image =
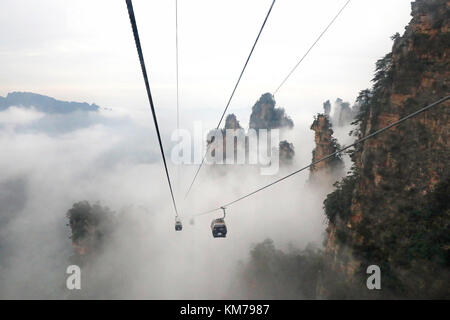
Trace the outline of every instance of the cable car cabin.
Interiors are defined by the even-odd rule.
[[[212,221],[211,226],[212,234],[214,238],[221,237],[226,237],[227,232],[227,228],[225,222],[223,218],[219,218]]]
[[[175,230],[177,231],[181,231],[182,229],[182,225],[181,221],[177,220],[175,223]]]

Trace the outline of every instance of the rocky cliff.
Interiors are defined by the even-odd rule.
[[[323,203],[329,222],[326,245],[328,275],[335,272],[337,281],[324,277],[320,293],[325,297],[337,297],[360,298],[364,297],[401,298],[450,298],[448,286],[450,282],[450,213],[448,197],[449,190],[450,102],[443,104],[428,111],[385,133],[367,141],[356,148],[351,155],[353,162],[352,173],[341,181]],[[359,126],[355,133],[359,137],[367,135],[432,102],[449,94],[448,80],[450,73],[449,61],[450,25],[450,0],[418,0],[412,3],[412,19],[401,37],[398,33],[392,37],[394,41],[392,51],[377,62],[373,88],[361,92],[357,100],[360,110],[355,122]],[[365,284],[367,266],[375,264],[381,267],[382,290],[369,291]]]
[[[249,127],[253,129],[280,129],[285,128],[292,129],[294,125],[293,121],[287,116],[284,109],[275,107],[276,103],[273,97],[270,93],[264,93],[260,98],[255,104],[252,108],[252,113],[250,119]]]
[[[255,131],[258,138],[260,130],[265,130],[280,129],[282,136],[282,131],[292,129],[294,125],[292,120],[286,114],[284,109],[275,107],[275,101],[270,93],[265,93],[259,99],[252,108],[249,124],[249,128]],[[212,157],[216,158],[216,152],[222,153],[224,161],[226,158],[226,145],[227,135],[232,135],[235,137],[234,152],[235,159],[239,151],[248,154],[249,150],[249,139],[237,118],[234,114],[229,114],[226,118],[224,128],[217,130],[211,130],[208,135],[207,140],[207,144],[212,146],[210,150]],[[292,164],[295,153],[293,144],[285,140],[281,140],[278,145],[281,165],[288,165]],[[218,132],[222,138],[221,143],[216,143],[212,145],[216,138]]]
[[[227,153],[227,135],[234,135],[234,145],[233,147],[235,160],[237,156],[238,150],[244,150],[246,142],[245,132],[237,118],[234,114],[229,114],[226,118],[224,128],[217,130],[211,130],[208,135],[207,139],[207,143],[210,147],[211,156],[214,157],[215,161],[219,161],[218,156],[219,153],[222,153],[222,160],[224,164],[226,159]],[[219,136],[220,137],[217,142],[216,140]]]
[[[271,130],[274,129],[280,129],[282,136],[284,130],[289,130],[293,128],[294,124],[291,118],[288,116],[283,108],[276,107],[276,103],[271,93],[264,93],[259,99],[252,108],[249,124],[249,128],[257,131],[261,129]],[[279,156],[281,165],[289,165],[293,163],[295,152],[293,144],[283,139],[279,144]]]
[[[334,104],[334,112],[332,120],[333,125],[337,127],[342,127],[351,123],[354,118],[358,112],[358,110],[357,105],[356,105],[351,108],[349,102],[344,102],[341,98],[337,98]]]
[[[332,126],[329,119],[329,116],[324,114],[318,114],[315,118],[311,128],[315,133],[315,144],[316,146],[312,153],[312,163],[337,151],[339,146],[335,138],[333,138],[333,133]],[[344,164],[339,154],[338,154],[324,161],[318,163],[310,167],[310,173],[309,182],[315,184],[322,186],[330,186],[339,178],[343,176]]]
[[[334,103],[333,110],[333,114],[331,114],[331,104],[330,100],[325,101],[323,104],[324,115],[328,116],[333,126],[338,127],[343,127],[350,124],[359,112],[359,104],[357,103],[350,107],[350,103],[344,101],[340,98],[337,98]]]

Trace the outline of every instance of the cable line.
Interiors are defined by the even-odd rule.
[[[358,140],[353,143],[338,150],[322,158],[312,162],[308,165],[293,172],[275,181],[241,197],[235,200],[222,205],[217,208],[194,215],[193,216],[198,216],[203,215],[217,211],[227,207],[255,194],[280,182],[285,180],[290,177],[304,170],[305,170],[318,163],[328,159],[346,150],[371,138],[386,131],[387,130],[402,123],[403,122],[440,104],[450,99],[450,95],[448,95],[400,119],[387,126],[376,131]]]
[[[178,0],[175,0],[175,24],[176,34],[175,32],[176,44],[176,95],[177,115],[177,130],[179,130],[179,79],[179,56],[178,51],[179,53],[178,44]]]
[[[275,95],[288,79],[294,72],[301,63],[322,37],[347,6],[350,2],[352,0],[348,0],[345,4],[327,26],[315,41],[293,68],[284,79],[274,92],[273,95]]]
[[[218,130],[234,95],[243,75],[245,70],[254,50],[262,32],[270,14],[274,5],[276,0],[273,0],[271,5],[267,13],[263,23],[256,38],[242,70],[232,92],[230,97],[222,114],[218,124],[215,130]],[[208,145],[206,152],[202,159],[201,163],[198,168],[196,172],[188,190],[185,196],[187,198],[198,175],[202,167],[207,154],[209,150],[210,145]]]
[[[176,117],[177,117],[176,121],[177,137],[177,142],[179,138],[180,123],[179,110],[179,59],[178,36],[178,0],[175,0],[175,31],[176,63]],[[180,167],[181,166],[177,165],[177,196],[179,196],[180,190]]]
[[[176,217],[178,217],[178,212],[173,191],[165,156],[160,133],[155,110],[150,88],[146,69],[141,46],[132,3],[132,0],[126,0],[127,7],[135,41],[136,46],[138,53],[143,76],[146,88],[148,98],[154,122],[157,135],[166,175],[171,195]]]

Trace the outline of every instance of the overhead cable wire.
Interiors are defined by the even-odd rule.
[[[179,106],[179,57],[178,34],[178,0],[175,0],[175,33],[176,63],[175,61],[176,69],[176,117],[177,141],[179,138],[180,123]],[[177,169],[177,194],[179,197],[180,189],[180,167],[178,164]]]
[[[157,135],[166,175],[168,183],[175,212],[176,217],[178,217],[178,212],[173,191],[169,173],[166,160],[161,138],[160,132],[157,120],[155,109],[152,97],[148,78],[139,37],[138,30],[134,13],[132,2],[131,0],[126,0],[127,7],[132,28],[135,42],[138,53],[139,58],[141,67],[146,89],[149,102],[152,114]]]
[[[335,21],[340,15],[350,2],[352,0],[348,0],[345,4],[322,32],[315,41],[309,48],[306,52],[283,80],[277,88],[273,93],[274,96],[285,83],[294,72],[297,68],[308,55],[310,52],[315,46]]]
[[[266,23],[274,5],[277,0],[273,0],[271,5],[268,11],[261,27],[255,40],[242,70],[235,85],[224,110],[218,123],[216,130],[218,130],[222,122],[228,108],[235,93],[243,75],[252,55],[258,41]],[[203,165],[207,154],[208,154],[210,145],[208,145],[205,155],[204,155],[200,164],[198,167],[193,179],[185,196],[187,198]]]
[[[178,37],[178,0],[175,0],[175,29],[176,55],[176,96],[177,116],[177,132],[180,128],[180,123],[179,118],[180,120],[179,113],[179,58]]]
[[[338,150],[311,163],[310,164],[299,169],[258,189],[239,198],[211,210],[196,214],[192,216],[198,216],[203,215],[217,211],[232,205],[261,191],[268,188],[293,176],[296,174],[309,168],[320,162],[324,161],[344,151],[373,137],[386,131],[391,128],[400,124],[411,118],[416,116],[450,99],[450,94],[408,115],[394,122],[389,125],[378,130],[358,140],[353,143]]]

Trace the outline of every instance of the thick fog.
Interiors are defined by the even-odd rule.
[[[281,168],[277,176],[262,176],[258,168],[241,167],[227,167],[225,176],[209,166],[202,169],[188,199],[184,201],[184,195],[197,166],[186,164],[177,169],[168,161],[184,227],[183,232],[174,232],[174,213],[152,123],[141,116],[103,109],[98,112],[76,112],[68,114],[45,114],[32,109],[12,107],[0,113],[0,143],[2,151],[0,159],[0,298],[191,298],[196,299],[247,298],[238,288],[236,273],[239,263],[245,262],[253,245],[269,237],[281,250],[291,247],[304,248],[309,242],[321,247],[325,225],[322,202],[329,189],[313,190],[307,188],[308,170],[228,208],[226,220],[229,231],[226,239],[213,239],[209,222],[223,214],[217,212],[195,218],[194,224],[190,223],[190,215],[220,206],[271,181],[311,161],[311,152],[314,147],[314,134],[309,128],[312,119],[293,119],[296,127],[283,135],[295,144],[295,162],[291,167]],[[66,271],[73,253],[66,213],[74,203],[84,200],[107,206],[120,217],[115,235],[82,273],[82,289],[75,295],[65,288]],[[170,133],[168,129],[163,135],[169,160],[171,149]],[[171,128],[162,116],[162,127]]]
[[[295,156],[292,164],[281,168],[277,175],[261,176],[259,168],[240,166],[221,168],[204,166],[187,200],[185,194],[197,167],[193,165],[175,166],[169,159],[174,142],[170,139],[175,126],[175,40],[174,1],[134,1],[136,16],[176,197],[184,227],[182,232],[174,231],[174,212],[149,109],[125,4],[121,1],[101,1],[43,0],[38,2],[5,0],[0,5],[0,54],[1,58],[0,97],[12,91],[30,91],[68,100],[95,102],[104,107],[97,112],[44,113],[35,108],[10,107],[0,113],[0,298],[128,298],[156,298],[227,299],[260,297],[240,282],[240,269],[249,261],[253,246],[269,238],[283,251],[322,246],[326,223],[322,208],[326,194],[332,190],[332,185],[312,188],[307,182],[309,174],[307,170],[227,208],[228,236],[224,239],[213,239],[210,227],[211,220],[222,216],[220,211],[197,217],[191,225],[191,216],[227,203],[309,163],[314,145],[314,132],[309,129],[314,115],[322,111],[322,102],[331,98],[354,99],[360,90],[370,86],[375,61],[389,51],[392,45],[391,36],[402,29],[409,19],[410,0],[394,1],[354,1],[277,95],[278,103],[294,121],[294,129],[283,132],[282,139],[294,144]],[[196,122],[202,121],[204,134],[215,127],[271,1],[246,1],[216,2],[199,0],[190,2],[179,1],[179,24],[181,127],[193,133]],[[248,129],[252,105],[263,92],[273,91],[313,42],[345,1],[324,0],[307,3],[296,1],[277,2],[230,107],[244,128]],[[115,214],[117,224],[104,246],[82,269],[82,290],[70,291],[66,288],[66,268],[73,263],[74,250],[66,213],[75,203],[83,200],[109,207]],[[339,144],[349,144],[355,139],[347,134],[352,128],[348,125],[332,127]],[[342,155],[348,171],[351,164],[347,155]]]

